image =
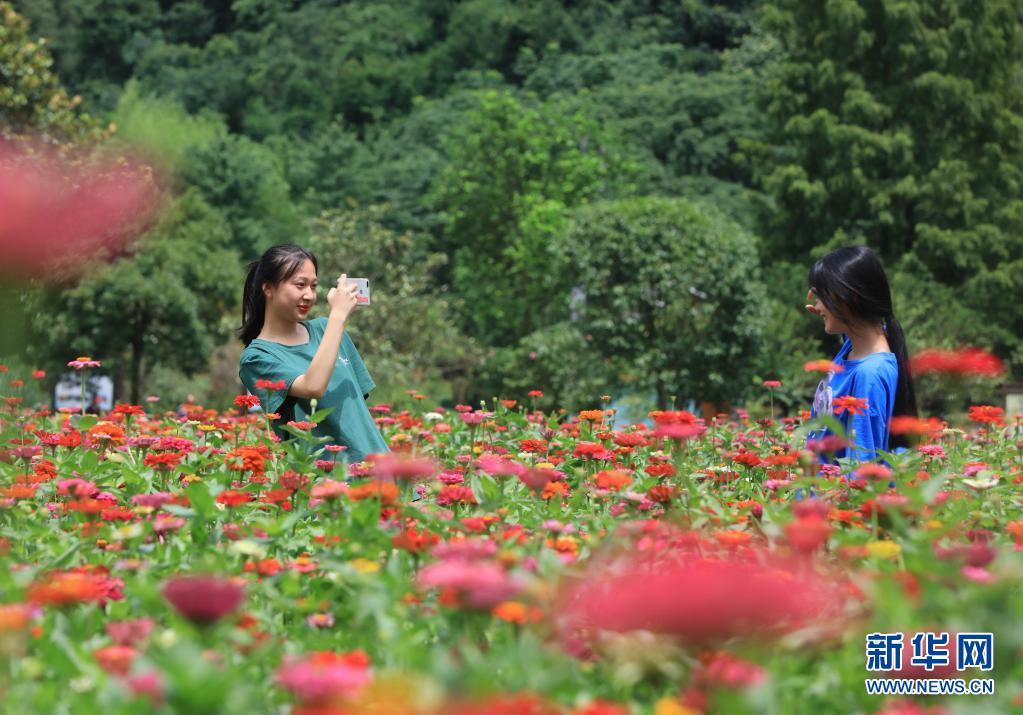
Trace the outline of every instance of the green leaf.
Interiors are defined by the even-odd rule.
[[[62,553],[49,564],[48,568],[52,570],[62,568],[64,564],[66,564],[82,546],[86,542],[82,541],[76,541],[73,545]]]
[[[215,502],[205,482],[197,481],[192,481],[185,490],[185,492],[191,505],[197,514],[205,518],[208,518],[215,513]]]
[[[308,417],[308,421],[320,423],[336,409],[332,407],[321,409],[316,411]]]
[[[82,431],[88,430],[95,426],[98,423],[99,419],[96,415],[86,414],[84,415],[76,415],[72,416],[72,423],[75,428]]]
[[[926,504],[933,504],[937,495],[942,489],[947,479],[946,475],[937,475],[926,482],[921,488],[921,493]]]

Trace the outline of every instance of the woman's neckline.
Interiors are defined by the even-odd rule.
[[[309,321],[301,321],[301,325],[306,329],[307,337],[306,342],[290,344],[257,337],[254,341],[258,340],[264,342],[283,347],[299,347],[308,345],[311,341],[311,330],[309,326]]]
[[[889,350],[879,350],[859,358],[850,358],[848,354],[852,352],[852,342],[846,337],[846,343],[850,349],[842,351],[846,354],[841,356],[842,362],[861,362],[876,355],[894,355],[896,354]]]

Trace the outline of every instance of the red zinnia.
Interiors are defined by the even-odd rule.
[[[251,395],[239,395],[234,398],[233,404],[238,407],[248,409],[259,406],[260,400],[257,396]]]
[[[890,434],[899,435],[915,434],[918,435],[930,435],[942,430],[944,425],[941,421],[934,417],[923,419],[908,415],[893,416],[890,425]]]
[[[995,406],[985,405],[977,405],[969,407],[969,420],[984,424],[993,424],[999,426],[1004,425],[1004,409]]]
[[[581,441],[576,444],[573,452],[573,456],[578,457],[584,457],[599,460],[608,460],[612,458],[611,454],[602,444],[593,442]]]
[[[853,415],[863,415],[868,408],[868,401],[864,398],[860,398],[850,395],[842,395],[834,398],[833,402],[835,414],[841,414],[846,411]]]
[[[252,495],[247,492],[232,490],[226,490],[217,495],[216,500],[219,503],[231,508],[239,506],[252,500]]]
[[[144,461],[144,465],[152,468],[158,471],[170,471],[177,467],[181,461],[184,455],[176,452],[166,452],[162,453],[150,453],[145,456]]]
[[[733,457],[733,461],[750,468],[760,466],[764,463],[763,462],[760,456],[754,453],[743,451],[745,452],[740,452]]]
[[[998,357],[980,348],[965,348],[958,350],[952,350],[930,349],[921,351],[912,357],[910,363],[911,371],[916,374],[935,373],[996,377],[1002,374],[1004,370],[1004,365]]]
[[[672,411],[656,410],[648,413],[648,415],[657,425],[674,424],[679,424],[692,425],[698,423],[698,418],[692,413],[686,410],[678,411]]]

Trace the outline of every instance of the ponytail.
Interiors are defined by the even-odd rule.
[[[242,300],[242,326],[239,331],[239,337],[247,347],[257,337],[262,330],[265,318],[266,300],[263,290],[264,283],[275,285],[289,278],[308,260],[312,262],[314,269],[318,269],[317,261],[314,255],[302,247],[292,244],[281,244],[268,249],[259,260],[249,264],[244,284]]]
[[[893,416],[918,416],[914,385],[911,372],[907,343],[904,332],[900,323],[891,313],[884,321],[885,331],[889,346],[898,363],[898,380],[893,411]],[[898,435],[890,435],[890,447],[905,447],[909,446],[908,440]]]
[[[243,290],[242,303],[242,326],[239,332],[242,341],[247,347],[262,330],[264,320],[266,300],[262,290],[262,282],[260,278],[260,261],[255,261],[249,264]]]

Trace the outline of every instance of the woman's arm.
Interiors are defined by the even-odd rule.
[[[330,381],[338,356],[344,329],[348,317],[357,304],[358,288],[354,285],[345,285],[346,275],[341,273],[336,285],[328,292],[327,300],[330,311],[321,341],[306,372],[295,379],[289,391],[290,395],[305,399],[321,399],[325,393]]]

